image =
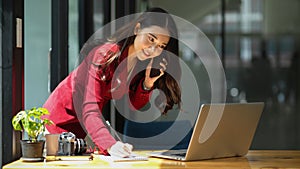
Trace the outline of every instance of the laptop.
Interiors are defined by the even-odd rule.
[[[192,136],[187,149],[183,150],[179,150],[157,151],[150,153],[150,157],[155,157],[171,159],[183,161],[188,161],[210,159],[230,157],[243,156],[247,154],[253,139],[260,117],[263,111],[264,106],[264,102],[257,102],[253,103],[234,103],[212,104],[202,104],[194,127]]]

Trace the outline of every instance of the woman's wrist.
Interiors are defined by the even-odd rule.
[[[147,91],[151,90],[152,87],[148,87],[145,83],[145,81],[143,81],[142,85],[144,90]]]

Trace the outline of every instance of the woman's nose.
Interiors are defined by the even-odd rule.
[[[148,47],[148,51],[152,54],[154,54],[156,51],[158,47],[158,45],[154,44],[152,44],[152,45]]]
[[[148,48],[150,48],[151,53],[154,53],[156,48],[156,45],[152,45]]]

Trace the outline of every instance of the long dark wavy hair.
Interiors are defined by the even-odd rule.
[[[136,19],[127,24],[116,31],[112,36],[107,39],[109,43],[113,43],[119,45],[121,49],[119,54],[111,52],[106,62],[96,66],[100,67],[105,70],[105,68],[112,67],[107,65],[114,64],[115,69],[120,61],[120,54],[131,45],[133,44],[136,37],[134,33],[135,27],[140,22],[140,29],[146,28],[152,26],[158,26],[167,30],[170,35],[170,39],[168,43],[161,54],[153,59],[153,65],[159,65],[163,58],[165,58],[168,64],[164,75],[159,78],[154,84],[154,88],[160,89],[160,93],[158,95],[155,99],[155,103],[157,107],[161,110],[162,114],[166,114],[168,110],[172,109],[174,105],[178,104],[178,108],[181,108],[181,90],[179,85],[181,77],[181,71],[179,62],[178,35],[177,27],[171,15],[166,11],[160,8],[150,8]],[[138,81],[142,80],[145,76],[145,70],[150,60],[145,61],[138,61],[136,65],[140,67],[138,70],[143,70],[134,77],[134,81]],[[159,74],[159,70],[154,67],[151,70],[151,76],[156,76]],[[138,83],[133,83],[129,86],[133,91],[138,87]]]

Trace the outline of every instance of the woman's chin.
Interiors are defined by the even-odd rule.
[[[143,61],[144,61],[151,58],[152,57],[148,57],[143,55],[139,55],[137,56],[138,60]]]

